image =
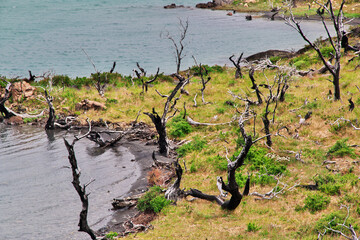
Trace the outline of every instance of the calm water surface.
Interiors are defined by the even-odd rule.
[[[191,55],[195,55],[198,61],[204,64],[230,64],[228,57],[243,52],[246,56],[261,51],[271,49],[298,49],[305,44],[295,31],[280,21],[270,21],[266,19],[245,20],[245,14],[236,14],[230,17],[223,11],[202,10],[193,8],[197,1],[191,0],[86,0],[2,0],[0,4],[0,74],[11,77],[18,76],[27,76],[27,70],[31,70],[38,75],[50,70],[54,73],[74,76],[89,76],[94,69],[81,49],[85,49],[92,58],[98,69],[102,71],[109,71],[114,60],[118,63],[116,71],[125,74],[130,74],[137,61],[150,73],[155,73],[158,66],[164,73],[173,73],[176,69],[173,49],[169,40],[160,38],[160,33],[168,31],[176,37],[179,32],[178,25],[179,18],[184,20],[189,19],[190,24],[188,36],[186,40],[186,50],[187,56],[184,60],[183,68],[194,65]],[[311,40],[325,34],[321,24],[316,22],[302,22]],[[181,9],[164,9],[163,5],[174,3],[192,7]]]
[[[67,157],[67,151],[63,141],[64,132],[47,134],[43,129],[29,126],[15,127],[10,127],[0,124],[0,147],[1,151],[0,160],[0,239],[24,239],[28,240],[51,239],[88,239],[87,234],[77,232],[78,217],[81,210],[81,202],[71,183],[72,176]],[[83,184],[95,179],[87,188],[88,193],[91,193],[89,197],[89,222],[96,230],[105,225],[113,213],[110,211],[112,199],[121,196],[130,190],[131,184],[137,180],[140,175],[140,170],[137,163],[130,161],[135,157],[124,148],[102,150],[86,139],[82,139],[75,144],[75,151],[79,166],[82,171],[81,180]],[[70,133],[67,139],[72,140]]]

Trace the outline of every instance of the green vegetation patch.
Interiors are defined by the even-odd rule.
[[[330,197],[327,196],[322,194],[316,193],[314,194],[312,194],[306,197],[305,202],[304,209],[306,209],[310,211],[312,213],[316,213],[314,212],[318,211],[326,209],[330,202]]]
[[[329,149],[327,153],[328,156],[335,157],[341,157],[348,156],[352,158],[356,158],[357,157],[355,153],[353,148],[352,148],[347,144],[348,138],[344,138],[346,139],[339,140],[331,147]]]
[[[171,120],[168,125],[169,127],[169,135],[172,137],[179,138],[184,137],[188,134],[193,131],[192,127],[182,116],[178,115]]]
[[[247,232],[256,232],[262,228],[255,223],[249,222],[247,225]]]
[[[316,233],[321,232],[323,233],[326,228],[327,227],[331,228],[335,230],[341,231],[345,234],[349,236],[351,236],[351,234],[348,229],[344,228],[338,224],[343,224],[346,218],[345,225],[348,225],[350,222],[353,226],[355,231],[359,231],[359,227],[356,223],[354,225],[355,219],[350,216],[346,219],[347,215],[347,211],[336,211],[329,214],[323,215],[321,219],[318,220],[315,224],[315,229]],[[329,234],[334,235],[334,232],[328,231],[326,231],[326,234]]]
[[[147,193],[138,200],[137,208],[141,211],[145,212],[146,211],[151,211],[157,213],[159,213],[165,206],[169,205],[171,201],[167,200],[162,193],[161,187],[157,186],[152,186]]]
[[[253,145],[250,149],[248,153],[244,162],[245,166],[241,167],[242,170],[248,165],[248,171],[252,172],[256,172],[256,175],[251,176],[251,183],[256,184],[264,185],[274,183],[276,182],[274,176],[284,174],[286,174],[287,170],[287,166],[284,164],[275,160],[274,158],[270,158],[266,156],[267,152],[267,149]],[[236,180],[240,187],[245,186],[246,181],[248,177],[247,174],[242,174],[243,171],[238,171],[235,176]],[[231,160],[234,161],[236,157],[240,152],[242,150],[238,150],[232,157]]]
[[[201,139],[199,136],[195,136],[192,141],[188,143],[183,145],[177,149],[177,152],[179,157],[183,157],[189,153],[195,151],[200,151],[206,147],[207,145],[207,143],[205,139]]]

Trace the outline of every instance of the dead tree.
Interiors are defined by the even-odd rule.
[[[176,202],[178,198],[183,196],[184,192],[184,191],[180,189],[180,185],[183,172],[183,170],[177,160],[174,162],[175,168],[175,170],[177,178],[173,184],[167,189],[165,193],[165,197],[169,200],[172,200]]]
[[[349,106],[349,111],[353,111],[355,107],[355,105],[353,101],[352,102],[352,98],[350,98],[349,100],[348,98]]]
[[[239,128],[243,138],[245,142],[242,150],[238,156],[232,162],[228,157],[227,159],[228,163],[227,168],[228,178],[228,182],[226,185],[221,177],[217,179],[223,190],[231,194],[230,200],[225,201],[221,196],[211,195],[205,194],[200,191],[196,189],[191,189],[184,194],[210,201],[214,201],[224,209],[231,210],[235,210],[240,203],[243,197],[249,194],[250,182],[250,177],[247,179],[243,193],[239,193],[239,187],[237,183],[235,178],[235,174],[236,170],[244,164],[244,161],[251,147],[257,140],[252,141],[252,136],[247,134],[244,127],[245,117],[249,112],[244,112],[240,118],[239,123]]]
[[[95,73],[91,75],[94,79],[95,80],[94,85],[96,89],[101,97],[105,97],[104,96],[105,89],[108,83],[107,74],[105,74],[104,79],[102,79],[102,75],[100,71],[98,71],[94,63],[90,57],[84,49],[82,49],[82,50],[87,57],[89,61],[92,65],[95,71]],[[116,65],[116,61],[115,63],[114,61],[112,69],[111,68],[110,73],[112,73],[113,72]]]
[[[15,116],[12,112],[8,111],[9,110],[5,107],[5,103],[11,96],[11,89],[12,85],[9,81],[5,89],[5,93],[4,95],[0,100],[0,111],[4,118],[9,118],[13,116]]]
[[[175,88],[173,90],[170,95],[163,95],[158,92],[162,97],[167,98],[166,103],[165,102],[163,113],[161,117],[158,114],[155,110],[155,108],[153,108],[152,113],[146,112],[144,112],[144,114],[150,117],[156,128],[158,135],[159,133],[159,138],[158,142],[159,146],[159,152],[167,157],[169,153],[169,144],[167,135],[166,130],[166,126],[167,122],[170,118],[174,117],[177,111],[178,110],[175,110],[173,115],[169,116],[167,116],[170,111],[173,110],[179,98],[174,98],[178,91],[189,81],[191,77],[185,78],[177,74],[175,75],[179,80],[179,81]],[[174,99],[174,102],[171,101]]]
[[[138,79],[140,79],[142,83],[142,93],[140,94],[143,94],[148,91],[148,85],[156,80],[158,76],[159,72],[159,68],[158,68],[156,73],[154,77],[151,80],[145,81],[146,73],[144,69],[145,68],[141,68],[138,62],[136,64],[140,71],[139,73],[136,69],[134,71]]]
[[[95,233],[89,226],[87,221],[88,207],[89,207],[88,196],[89,194],[86,193],[86,188],[91,182],[82,186],[81,187],[80,180],[81,171],[78,167],[77,161],[75,155],[74,146],[77,141],[84,137],[88,134],[86,134],[80,137],[75,136],[75,138],[71,145],[64,137],[64,142],[67,149],[69,155],[68,156],[69,162],[71,166],[73,179],[72,183],[79,196],[82,203],[82,209],[80,213],[80,217],[78,227],[79,225],[79,230],[77,231],[80,231],[88,233],[92,240],[96,239],[96,237]],[[91,130],[91,126],[89,123],[89,131]]]
[[[262,120],[264,124],[264,129],[266,136],[266,143],[268,147],[271,147],[272,145],[271,135],[270,132],[270,122],[268,118],[268,115],[270,112],[268,108],[271,101],[271,94],[266,101],[266,106],[264,116],[263,115]],[[275,113],[275,110],[274,111]]]
[[[328,0],[326,4],[316,3],[329,14],[335,30],[336,36],[335,35],[336,41],[334,42],[332,38],[329,31],[323,14],[317,14],[321,17],[323,25],[326,31],[328,36],[328,40],[331,46],[335,52],[335,60],[334,64],[333,64],[326,60],[320,50],[319,46],[309,40],[304,33],[301,28],[300,23],[296,21],[291,11],[290,12],[290,17],[285,20],[287,25],[288,25],[295,29],[308,44],[315,50],[322,61],[327,70],[331,73],[332,77],[332,81],[334,88],[334,99],[339,101],[341,97],[340,92],[340,73],[341,65],[340,67],[341,49],[341,41],[343,37],[343,8],[346,0],[342,0],[342,2],[339,9],[338,14],[335,14],[333,9],[332,0]]]
[[[280,102],[284,102],[285,100],[285,94],[289,87],[288,82],[289,78],[286,76],[282,76],[282,79],[281,77],[279,78],[278,87],[278,92],[277,96],[278,96],[277,98]]]
[[[45,130],[50,130],[55,129],[55,117],[56,119],[55,111],[53,105],[53,100],[52,96],[49,95],[46,89],[45,90],[45,97],[49,107],[49,117],[45,126]]]
[[[113,72],[115,69],[116,65],[116,61],[114,61],[113,64],[112,69],[111,67],[110,73],[114,73]]]
[[[261,96],[262,94],[259,89],[256,83],[255,84],[255,80],[253,76],[254,74],[254,68],[251,68],[249,71],[249,77],[252,83],[252,85],[251,89],[254,89],[256,93],[258,101],[258,105],[262,104],[263,101],[262,100]]]
[[[29,78],[28,81],[30,82],[34,82],[36,77],[35,74],[34,76],[30,70],[28,70],[29,74]]]
[[[211,80],[211,78],[208,74],[208,72],[206,68],[202,66],[201,62],[199,65],[199,73],[201,78],[202,88],[200,90],[202,94],[202,100],[203,104],[207,104],[211,102],[206,102],[204,99],[204,92],[206,88],[206,84]],[[204,76],[207,76],[207,80],[204,79]]]
[[[243,55],[243,53],[241,53],[241,55],[239,57],[236,61],[236,62],[232,59],[235,55],[230,56],[229,59],[232,62],[236,69],[235,75],[235,79],[242,78],[243,78],[243,75],[242,75],[240,63]]]
[[[176,73],[179,74],[182,60],[185,56],[184,49],[185,48],[184,41],[186,37],[188,31],[189,23],[188,18],[185,22],[185,24],[180,18],[179,20],[180,32],[180,36],[178,42],[175,40],[173,36],[171,36],[169,32],[164,33],[166,34],[161,33],[161,36],[164,38],[169,39],[172,43],[175,49],[175,56],[177,68]]]

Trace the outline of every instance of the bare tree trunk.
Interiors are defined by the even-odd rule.
[[[5,118],[9,118],[15,115],[8,111],[6,107],[4,106],[6,101],[10,98],[11,94],[10,88],[11,90],[12,84],[10,83],[8,83],[5,89],[5,93],[3,98],[0,101],[0,111],[4,117]]]
[[[249,76],[251,80],[253,87],[252,85],[252,89],[254,89],[256,93],[258,101],[259,106],[261,103],[262,105],[262,101],[263,102],[261,97],[261,93],[256,83],[255,84],[255,80],[253,76],[254,72],[254,70],[252,67],[249,72]]]
[[[52,102],[53,100],[51,96],[49,95],[48,94],[46,89],[45,91],[45,97],[49,107],[49,117],[45,126],[46,131],[47,130],[50,130],[55,129],[55,111]]]
[[[236,69],[235,75],[235,79],[242,78],[243,78],[243,75],[242,75],[240,63],[243,55],[243,53],[241,53],[241,54],[237,60],[236,62],[232,59],[234,56],[235,55],[230,56],[229,59],[232,62]]]
[[[243,117],[249,112],[245,112],[241,117],[239,121],[239,125],[240,131],[245,141],[243,148],[239,155],[236,157],[235,161],[228,160],[228,184],[225,184],[221,177],[219,179],[221,184],[222,190],[229,192],[231,196],[230,200],[225,201],[219,196],[205,194],[200,191],[196,189],[190,189],[190,191],[186,192],[186,195],[191,195],[191,196],[200,198],[205,200],[217,202],[223,209],[231,210],[235,210],[241,202],[243,196],[248,195],[250,186],[250,178],[248,178],[242,195],[239,191],[239,187],[236,181],[235,174],[236,170],[244,164],[244,161],[253,143],[251,135],[247,135],[244,128],[244,123],[245,121]]]
[[[77,161],[75,155],[74,148],[73,148],[76,141],[75,139],[72,144],[69,144],[65,138],[64,142],[69,154],[68,158],[71,166],[72,171],[73,179],[72,183],[80,198],[82,203],[82,209],[80,213],[80,218],[78,226],[79,226],[79,231],[85,232],[88,233],[91,238],[91,239],[95,240],[96,236],[94,232],[89,226],[87,222],[88,206],[89,206],[88,197],[89,194],[86,193],[86,189],[87,185],[80,186],[80,177],[81,173],[79,169],[78,170]]]
[[[183,170],[177,160],[175,163],[174,161],[175,166],[175,170],[177,178],[173,184],[167,189],[165,193],[165,197],[169,200],[172,200],[176,202],[178,198],[183,196],[184,192],[180,189],[181,178],[182,179]]]
[[[168,156],[169,152],[169,145],[166,130],[166,122],[163,122],[162,119],[155,110],[153,107],[153,112],[151,113],[143,113],[149,116],[154,124],[156,129],[159,136],[158,142],[159,146],[159,152],[164,155],[167,156]]]
[[[179,90],[185,85],[186,85],[191,77],[187,79],[177,74],[175,75],[179,80],[179,82],[169,96],[158,94],[160,95],[167,98],[167,100],[164,106],[164,110],[161,118],[155,110],[155,108],[153,108],[152,113],[146,112],[144,112],[144,114],[150,117],[156,128],[157,132],[159,135],[159,141],[158,139],[159,149],[160,153],[166,156],[168,156],[169,152],[169,145],[166,130],[166,126],[167,122],[170,118],[174,117],[177,111],[178,110],[175,110],[173,115],[169,116],[167,116],[169,112],[170,111],[174,108],[179,98],[175,98],[174,102],[172,104],[172,101]]]
[[[268,99],[264,116],[263,115],[262,120],[264,124],[264,128],[266,136],[266,142],[267,146],[271,147],[272,145],[272,143],[270,131],[270,122],[268,118],[269,111],[268,108],[269,104],[271,100],[271,99],[270,95]]]

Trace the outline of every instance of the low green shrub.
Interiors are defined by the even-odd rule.
[[[274,64],[275,64],[282,58],[278,56],[272,56],[271,58],[270,56],[270,61]]]
[[[330,184],[324,184],[320,186],[319,185],[319,190],[324,193],[328,195],[340,195],[340,191],[341,185],[336,183],[337,184],[328,183]]]
[[[344,138],[346,139],[339,140],[333,145],[335,146],[330,147],[327,153],[328,156],[335,157],[341,157],[348,156],[352,158],[356,158],[356,154],[354,153],[354,149],[352,148],[347,144],[348,138]]]
[[[191,132],[192,132],[192,127],[181,115],[174,117],[169,123],[168,125],[169,129],[169,136],[177,138],[184,137]]]
[[[71,86],[71,82],[72,82],[70,78],[68,77],[70,76],[64,75],[56,75],[52,77],[52,82],[53,86],[63,87],[67,87]]]
[[[320,232],[324,232],[325,228],[327,227],[331,227],[332,229],[341,231],[345,234],[351,237],[351,233],[345,228],[339,225],[339,224],[343,224],[345,219],[347,215],[347,212],[343,211],[337,211],[329,214],[323,215],[315,224],[315,229],[316,233]],[[354,225],[355,219],[350,216],[348,216],[350,217],[346,220],[345,225],[351,223],[356,231],[360,228],[359,227],[356,223]],[[326,234],[334,234],[334,233],[330,231],[326,231]]]
[[[163,74],[165,73],[160,73],[158,76],[158,80],[162,82],[173,82],[174,80],[171,76],[167,75]],[[155,83],[157,82],[156,80]]]
[[[76,77],[72,82],[72,86],[79,88],[81,88],[83,86],[92,86],[93,84],[93,80],[91,78],[83,77]]]
[[[308,55],[301,55],[299,56],[294,58],[290,60],[289,64],[299,69],[303,69],[307,68],[313,63],[312,61]]]
[[[154,186],[149,189],[149,191],[138,200],[137,208],[141,211],[145,212],[146,211],[151,211],[157,213],[158,213],[166,206],[170,204],[170,201],[166,199],[162,193],[161,188],[158,186]]]
[[[177,149],[177,152],[179,157],[183,157],[187,154],[194,151],[200,151],[207,146],[207,144],[206,140],[199,138],[201,137],[195,136],[192,141],[188,143],[183,145]]]
[[[223,157],[219,156],[221,155],[218,155],[214,156],[208,157],[206,161],[208,162],[210,166],[213,166],[215,170],[226,171],[227,169],[227,160]]]
[[[325,58],[330,58],[331,56],[331,54],[335,56],[335,49],[334,51],[333,47],[329,46],[324,46],[326,47],[322,47],[320,50],[320,51],[324,57]]]
[[[111,240],[115,239],[113,238],[116,237],[118,236],[118,233],[116,232],[111,231],[105,235],[106,239]]]
[[[221,73],[225,71],[224,67],[216,65],[212,66],[204,65],[202,65],[203,74],[205,75],[206,70],[209,73]],[[199,76],[200,74],[200,67],[198,66],[194,66],[190,68],[190,73],[196,75],[194,76]]]
[[[308,209],[311,213],[314,213],[321,210],[326,209],[330,202],[330,197],[326,196],[322,194],[315,193],[306,197],[305,202],[304,209]]]
[[[277,175],[286,174],[287,170],[286,165],[280,162],[275,160],[275,158],[270,158],[266,156],[267,152],[267,149],[253,145],[250,149],[244,161],[244,165],[249,166],[247,171],[256,172],[256,175],[251,176],[251,184],[258,184],[265,185],[277,182],[276,181],[273,176]],[[245,184],[248,176],[240,171],[236,173],[235,177],[239,187],[243,187]],[[238,149],[230,159],[232,161],[234,161],[240,152],[241,152],[242,148]],[[241,146],[243,144],[239,137],[239,141],[237,141],[238,146]]]
[[[310,62],[303,60],[301,60],[296,62],[292,65],[298,69],[304,69],[308,68],[311,64]]]
[[[190,173],[193,173],[197,171],[197,166],[196,168],[194,161],[190,166]]]
[[[255,232],[261,229],[262,228],[255,223],[249,222],[247,225],[247,232]]]

